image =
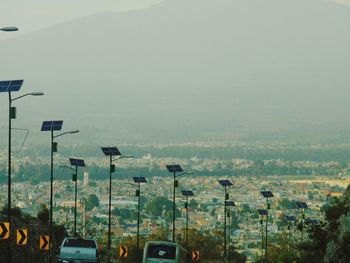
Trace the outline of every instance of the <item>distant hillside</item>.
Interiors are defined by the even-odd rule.
[[[22,91],[39,90],[46,92],[45,98],[25,98],[19,104],[16,125],[33,128],[33,138],[45,138],[38,132],[42,119],[66,119],[65,127],[82,129],[79,139],[100,142],[128,142],[221,139],[233,140],[241,133],[275,132],[309,130],[313,132],[332,127],[349,127],[348,113],[350,109],[349,99],[350,37],[350,9],[329,1],[311,0],[249,0],[164,0],[161,4],[142,10],[125,13],[106,13],[96,14],[21,37],[0,42],[0,79],[25,78],[25,85]],[[1,95],[0,100],[0,112],[6,112],[6,96]],[[5,133],[6,114],[0,114],[1,130]]]

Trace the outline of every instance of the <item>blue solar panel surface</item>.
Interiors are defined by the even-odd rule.
[[[44,121],[42,124],[41,131],[58,131],[62,129],[63,124],[63,120],[58,120],[60,121]]]
[[[261,215],[267,215],[267,210],[263,209],[257,209],[258,213]]]
[[[84,160],[81,159],[69,158],[70,164],[73,166],[85,167],[85,165]]]
[[[295,216],[285,216],[285,218],[289,221],[296,221],[296,220]]]
[[[297,208],[301,209],[305,209],[308,208],[307,204],[305,202],[297,201],[296,204]]]
[[[274,197],[274,196],[271,191],[261,191],[261,193],[263,196],[263,197],[267,198]]]
[[[23,83],[23,80],[12,80],[10,81],[0,81],[0,92],[10,92],[19,91]]]
[[[317,220],[308,218],[304,221],[306,221],[306,223],[311,224],[316,224],[319,222]]]
[[[118,156],[118,155],[120,156],[121,154],[117,147],[101,147],[101,148],[103,152],[106,156]]]
[[[137,183],[147,183],[147,181],[145,177],[133,177],[134,182]]]
[[[193,191],[189,190],[182,190],[182,195],[185,196],[194,196]]]
[[[219,183],[223,186],[233,186],[233,184],[228,180],[219,180]]]
[[[226,201],[226,206],[236,206],[234,202],[235,201]]]
[[[166,165],[167,170],[170,172],[183,172],[183,170],[180,165]]]

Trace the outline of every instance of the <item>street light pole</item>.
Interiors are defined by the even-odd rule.
[[[10,224],[10,230],[11,228],[11,183],[12,185],[11,176],[11,142],[12,144],[11,135],[12,124],[11,119],[12,119],[11,112],[11,108],[12,101],[11,96],[11,92],[9,92],[9,122],[8,141],[8,221]],[[8,243],[8,259],[10,263],[11,263],[12,259],[11,250],[11,235],[10,235]]]
[[[266,207],[267,212],[266,217],[265,234],[265,262],[267,263],[267,248],[268,236],[267,232],[268,234],[268,220],[269,210],[268,212],[269,208],[268,197],[266,199],[266,205],[267,209]]]
[[[188,252],[188,238],[189,222],[189,212],[188,205],[189,207],[188,198],[189,198],[187,194],[186,201],[186,205],[185,203],[186,209],[186,248]]]
[[[9,127],[8,130],[8,221],[10,225],[9,228],[10,233],[11,233],[11,195],[12,189],[11,191],[12,181],[12,158],[11,154],[12,150],[12,119],[16,119],[16,108],[12,106],[12,102],[26,96],[38,96],[45,95],[41,92],[37,92],[27,93],[18,97],[12,98],[12,92],[19,91],[23,83],[23,80],[16,80],[12,81],[0,81],[0,92],[8,92],[9,103],[8,106],[8,112],[9,116],[8,123]],[[10,234],[8,242],[8,262],[10,263],[12,260],[11,245],[12,235]],[[5,32],[7,30],[1,29]]]
[[[58,150],[53,148],[55,147],[56,149],[57,145],[54,146],[54,137],[53,130],[51,130],[51,151],[50,170],[50,212],[49,231],[49,262],[52,263],[52,242],[53,242],[52,238],[53,218],[53,158],[54,150]]]
[[[111,238],[111,200],[112,182],[112,169],[113,169],[115,169],[114,166],[112,167],[112,155],[110,155],[110,162],[109,183],[109,204],[108,221],[108,245],[107,243],[108,249],[108,261],[106,262],[110,263],[110,256]]]
[[[137,256],[139,260],[139,237],[140,233],[139,235],[140,229],[140,187],[141,183],[139,181],[138,186],[138,190],[137,194],[138,198],[138,212],[137,229]]]
[[[141,183],[147,183],[147,181],[145,177],[133,177],[133,181],[138,184],[137,186],[136,195],[138,198],[138,210],[137,231],[137,257],[138,263],[140,260],[140,250],[139,245],[140,233],[140,217],[141,201],[140,196],[141,198]]]
[[[172,237],[172,241],[175,242],[175,220],[176,216],[175,214],[176,210],[175,195],[175,190],[177,186],[176,183],[176,173],[174,170],[173,175],[173,220]]]
[[[230,246],[231,240],[230,242],[230,237],[232,230],[231,232],[232,219],[230,221],[230,218],[232,218],[232,215],[231,211],[229,210],[227,214],[227,216],[229,219],[229,228],[228,245],[229,249],[228,250],[228,262],[230,263],[231,259],[230,252]],[[236,205],[234,201],[225,200],[225,204],[226,208],[227,206],[231,207],[235,207]]]
[[[229,187],[233,186],[232,182],[231,182],[228,180],[219,180],[219,182],[224,188],[224,262],[227,262],[227,242],[226,237],[227,233],[226,219],[227,207],[226,209],[227,203],[228,198],[229,200],[229,196],[227,192],[227,187]]]
[[[110,259],[111,237],[111,203],[112,183],[112,173],[115,172],[115,166],[113,162],[123,158],[133,158],[133,156],[129,155],[123,156],[120,152],[117,147],[101,147],[101,149],[105,155],[109,157],[109,167],[110,165],[109,174],[109,200],[108,221],[108,233],[107,254],[107,262],[110,263]],[[118,156],[117,158],[113,159],[113,156]]]
[[[41,131],[49,131],[51,135],[50,138],[51,145],[50,152],[50,210],[49,231],[49,262],[51,263],[52,261],[52,252],[53,234],[52,236],[53,230],[53,187],[54,173],[53,168],[54,162],[53,158],[54,156],[54,152],[57,152],[57,144],[58,143],[54,142],[54,139],[67,134],[74,134],[79,132],[79,130],[75,130],[67,132],[64,132],[57,135],[54,135],[54,131],[59,131],[61,130],[63,125],[63,121],[62,120],[58,121],[44,121],[42,124]]]
[[[185,207],[186,209],[186,247],[187,253],[189,253],[188,240],[189,221],[189,203],[188,201],[190,196],[192,197],[194,196],[193,191],[189,190],[182,190],[182,195],[186,197]],[[187,256],[186,258],[186,262],[188,262]]]
[[[265,234],[265,263],[269,262],[268,261],[267,257],[268,255],[267,251],[268,247],[267,243],[268,241],[268,218],[270,207],[270,203],[269,205],[268,199],[274,197],[273,193],[270,191],[261,191],[262,196],[265,198],[266,198],[266,217]]]
[[[225,191],[224,190],[225,194],[224,209],[224,260],[226,263],[227,251],[227,242],[226,238],[227,234],[226,218],[227,214],[226,215],[227,211],[226,200],[228,199],[227,196],[227,186],[224,187]]]
[[[184,172],[180,165],[174,164],[176,165],[166,165],[167,170],[172,173],[173,173],[173,220],[172,237],[172,241],[175,242],[175,232],[176,228],[175,224],[176,214],[176,207],[175,192],[177,185],[176,177],[179,176],[177,177],[187,174],[191,174],[193,173]],[[177,175],[175,174],[178,172],[182,172],[181,174]]]
[[[75,203],[74,218],[74,237],[76,237],[76,227],[77,211],[77,182],[78,166],[76,166],[75,171],[74,177],[75,181]]]

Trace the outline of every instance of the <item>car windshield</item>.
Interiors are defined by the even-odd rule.
[[[93,240],[75,239],[68,239],[64,242],[63,246],[68,247],[75,247],[92,248],[96,248],[95,242]]]
[[[175,259],[176,255],[176,248],[175,246],[163,245],[149,245],[148,250],[148,257],[151,258],[171,259]]]

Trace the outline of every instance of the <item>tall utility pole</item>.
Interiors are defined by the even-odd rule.
[[[117,147],[101,147],[101,149],[105,155],[109,157],[109,199],[108,224],[108,234],[107,255],[107,262],[110,263],[111,251],[111,209],[112,203],[111,205],[112,185],[112,175],[115,171],[115,166],[113,162],[123,158],[132,158],[134,157],[130,155],[126,156],[122,155]],[[118,156],[114,159],[113,158],[114,156]]]
[[[12,189],[11,191],[12,181],[12,162],[11,158],[12,148],[12,140],[11,136],[12,126],[12,119],[16,119],[16,107],[12,107],[12,102],[26,96],[40,96],[44,94],[41,92],[35,92],[29,93],[13,98],[12,96],[12,92],[18,92],[21,88],[23,84],[23,80],[12,80],[8,81],[0,81],[0,92],[8,93],[9,102],[8,107],[8,126],[9,124],[8,133],[8,216],[9,230],[10,234],[8,240],[8,248],[7,250],[8,262],[12,262],[11,247],[12,238],[11,231],[11,195]],[[5,28],[1,28],[0,30],[5,31],[15,31],[19,30],[15,27],[7,27]]]
[[[54,170],[53,172],[54,166],[53,168],[54,163],[53,159],[54,155],[54,152],[57,152],[57,143],[53,141],[55,138],[68,134],[74,134],[79,132],[79,130],[75,130],[67,132],[64,132],[57,135],[54,135],[54,131],[58,131],[62,130],[63,122],[64,121],[60,120],[58,121],[44,121],[42,124],[41,131],[46,131],[50,132],[51,136],[50,140],[51,144],[50,155],[51,156],[50,163],[50,211],[49,232],[49,262],[52,263],[52,261],[53,255],[52,257],[53,231],[53,190]]]

